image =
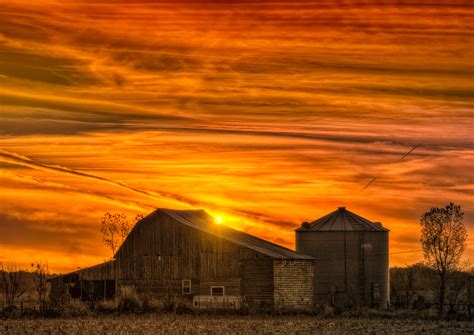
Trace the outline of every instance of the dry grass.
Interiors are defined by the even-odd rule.
[[[474,327],[472,323],[465,322],[398,320],[339,319],[329,319],[325,320],[307,316],[281,316],[277,317],[263,316],[217,316],[167,315],[150,314],[146,315],[130,315],[53,319],[7,320],[0,321],[0,333],[11,334],[110,334],[227,334],[318,334],[322,333],[353,334],[365,333],[380,334],[418,334],[422,333],[439,334],[470,334],[474,333]]]

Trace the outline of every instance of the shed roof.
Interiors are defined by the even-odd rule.
[[[61,274],[53,276],[48,279],[50,281],[54,280],[58,278],[62,278],[64,282],[72,282],[76,281],[80,278],[84,279],[88,276],[96,274],[96,275],[100,275],[101,278],[105,280],[113,280],[114,278],[115,264],[115,260],[109,260],[111,261],[106,261],[102,263],[83,268],[78,269],[69,273]]]
[[[215,219],[204,210],[182,210],[158,209],[151,215],[156,215],[161,212],[169,216],[178,222],[216,236],[266,255],[273,258],[282,259],[306,259],[310,260],[315,258],[300,254],[292,250],[270,242],[238,230],[236,230],[224,225],[215,223]]]
[[[379,222],[373,222],[358,215],[348,210],[344,207],[339,207],[337,210],[330,213],[329,214],[311,222],[304,222],[300,228],[296,229],[296,231],[368,231],[378,231],[383,232],[390,231]]]

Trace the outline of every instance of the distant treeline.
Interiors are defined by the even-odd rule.
[[[407,266],[390,268],[390,308],[400,310],[429,310],[438,308],[439,294],[439,277],[436,271],[421,262]],[[14,270],[14,267],[8,269],[4,267],[0,271],[0,310],[11,308],[13,304],[15,308],[40,309],[42,302],[40,298],[41,288],[41,275],[36,271]],[[474,267],[470,269],[451,271],[447,275],[445,298],[446,304],[446,313],[453,314],[471,315],[474,311]],[[53,277],[53,274],[48,274],[48,277]]]
[[[408,309],[421,310],[434,308],[438,308],[439,294],[439,276],[436,271],[422,263],[419,263],[404,267],[394,267],[390,269],[390,279],[391,307],[398,309]],[[446,289],[445,293],[446,313],[451,314],[472,314],[471,308],[474,308],[474,268],[464,271],[451,271],[446,274]]]

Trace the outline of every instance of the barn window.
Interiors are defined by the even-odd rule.
[[[225,290],[224,286],[211,286],[211,296],[224,296],[225,294]]]
[[[191,292],[191,280],[187,279],[183,280],[182,281],[182,294],[190,294]]]

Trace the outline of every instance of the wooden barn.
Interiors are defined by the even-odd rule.
[[[158,296],[174,295],[186,299],[196,308],[217,306],[228,307],[237,307],[244,303],[256,308],[295,309],[310,309],[313,304],[313,291],[315,266],[313,257],[299,254],[291,250],[237,230],[216,223],[214,218],[203,210],[180,210],[158,209],[137,223],[116,254],[114,260],[55,278],[52,284],[52,299],[59,299],[62,294],[69,294],[72,298],[93,299],[106,299],[113,298],[128,291],[149,291]]]

